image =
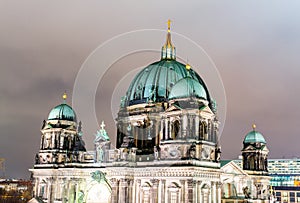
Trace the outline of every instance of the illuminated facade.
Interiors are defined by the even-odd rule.
[[[218,134],[219,124],[216,107],[202,78],[193,70],[189,64],[182,64],[176,60],[176,50],[171,40],[170,26],[168,26],[167,38],[161,52],[161,60],[153,63],[146,67],[136,75],[122,100],[116,121],[117,129],[117,139],[116,148],[112,150],[110,139],[105,130],[103,122],[94,141],[95,149],[91,152],[86,151],[82,137],[81,124],[77,124],[77,119],[74,110],[64,102],[52,109],[41,130],[42,134],[39,152],[36,156],[36,162],[32,170],[34,181],[34,196],[45,202],[55,202],[60,203],[71,202],[102,203],[106,202],[119,203],[173,203],[186,202],[221,203],[222,197],[224,176],[232,165],[228,166],[223,171],[220,167],[220,157],[221,151],[218,142]],[[257,187],[257,194],[269,184],[265,176],[260,176],[261,187]],[[250,196],[246,199],[254,199],[268,202],[268,194],[254,197]],[[263,170],[256,176],[267,174]],[[249,180],[254,176],[248,175]],[[244,175],[249,174],[241,170]]]

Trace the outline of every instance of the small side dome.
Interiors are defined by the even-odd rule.
[[[244,140],[244,144],[249,143],[261,143],[266,144],[266,142],[262,134],[256,131],[255,127],[256,128],[255,124],[254,126],[253,124],[253,130],[247,134]]]
[[[63,120],[72,121],[76,122],[76,115],[73,109],[68,105],[64,103],[53,108],[50,112],[48,118],[48,120]]]
[[[207,100],[207,96],[205,88],[197,81],[194,79],[190,77],[185,77],[178,81],[172,88],[169,95],[169,99],[184,98],[194,97],[203,99]]]

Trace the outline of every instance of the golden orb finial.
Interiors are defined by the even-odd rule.
[[[170,32],[171,20],[169,18],[168,23],[168,32]]]
[[[66,101],[67,97],[66,91],[65,91],[62,97],[64,101],[65,99]]]
[[[190,64],[188,62],[186,65],[186,70],[188,70],[188,72],[191,68]]]
[[[257,129],[256,128],[256,125],[254,123],[252,126],[253,130]]]

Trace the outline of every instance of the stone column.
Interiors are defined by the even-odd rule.
[[[193,186],[193,201],[191,202],[196,203],[197,203],[198,196],[197,192],[198,186],[197,185],[197,181],[193,180],[193,184],[192,182]]]
[[[203,181],[197,181],[197,191],[196,189],[197,195],[197,201],[195,202],[199,203],[203,202],[200,200],[202,200],[201,191],[201,182]]]
[[[181,186],[181,193],[180,202],[185,202],[185,192],[186,194],[185,189],[185,180],[180,180]]]
[[[136,188],[136,181],[134,180],[132,180],[132,194],[131,195],[132,199],[132,203],[136,203],[136,196],[135,195],[137,191]]]
[[[52,186],[53,182],[53,178],[47,178],[47,202],[52,203],[53,201],[53,194],[54,196],[53,191],[53,184]]]
[[[54,200],[60,200],[62,196],[61,193],[62,193],[62,189],[63,185],[62,180],[61,178],[57,178],[54,185],[55,194],[54,195]]]
[[[216,190],[217,195],[216,193],[217,200],[216,201],[217,203],[221,203],[221,193],[222,183],[221,182],[217,182],[216,184],[216,188],[217,192]]]
[[[40,149],[43,149],[44,147],[44,136],[45,138],[44,134],[42,134],[41,139],[40,145]]]
[[[168,130],[167,139],[171,139],[172,138],[171,133],[172,128],[170,118],[167,119]]]
[[[190,115],[189,118],[189,129],[188,127],[189,131],[189,136],[190,138],[194,138],[195,137],[194,126],[193,127],[194,121],[194,115]]]
[[[166,180],[161,180],[161,203],[167,203],[166,200],[167,197],[166,192]]]
[[[211,182],[211,201],[212,203],[216,203],[216,186],[215,182]]]
[[[73,179],[71,178],[68,183],[68,191],[67,189],[68,193],[68,201],[66,202],[70,203],[73,203],[74,201],[74,186]]]
[[[135,196],[136,194],[135,199],[135,203],[140,203],[140,199],[141,187],[141,180],[135,180],[135,189],[136,191]]]
[[[159,140],[164,140],[165,139],[164,136],[164,131],[163,133],[164,127],[164,120],[165,119],[161,118],[160,123],[160,136]]]
[[[111,179],[112,194],[111,195],[111,203],[117,203],[118,201],[118,196],[117,198],[118,190],[118,180],[114,178],[115,179]]]
[[[64,182],[62,192],[62,197],[61,195],[62,199],[62,202],[65,203],[68,196],[68,183],[69,185],[68,180],[67,178],[63,178]]]
[[[53,132],[51,138],[51,147],[49,148],[54,149],[55,144],[56,132]]]
[[[162,192],[161,194],[162,191],[161,190],[161,180],[158,180],[157,196],[157,203],[161,203]]]
[[[186,113],[185,112],[182,118],[182,138],[184,138],[184,140],[187,136],[187,123],[188,121]]]
[[[128,197],[126,193],[127,186],[127,182],[126,179],[122,178],[121,180],[120,178],[119,189],[119,193],[118,202],[121,203],[127,203],[128,201]]]
[[[128,199],[128,203],[132,203],[133,201],[133,188],[134,188],[133,184],[133,180],[128,180],[127,183],[128,184],[127,195],[126,195]]]
[[[168,130],[169,132],[168,125],[168,118],[165,118],[165,129],[164,140],[168,140],[169,136]]]
[[[199,140],[199,116],[195,116],[195,133],[194,131],[196,139]]]
[[[38,178],[34,178],[34,182],[33,185],[34,183],[33,190],[33,195],[34,197],[38,196],[38,184],[39,186],[38,182]]]
[[[159,120],[157,120],[154,122],[155,126],[154,124],[155,128],[154,126],[155,130],[155,145],[159,145],[160,141],[160,137],[159,124]]]

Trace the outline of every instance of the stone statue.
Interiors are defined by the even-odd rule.
[[[39,164],[40,163],[38,154],[36,154],[35,159],[35,164]]]
[[[46,122],[47,121],[43,120],[42,128],[43,130],[46,125]]]
[[[104,158],[104,153],[102,147],[99,146],[98,149],[98,161],[103,162]]]
[[[159,154],[159,150],[158,146],[154,146],[154,154],[155,160],[159,160],[160,159]]]
[[[249,199],[250,197],[251,192],[250,194],[249,189],[247,186],[246,186],[247,187],[243,187],[243,192],[244,194],[246,199]]]
[[[108,182],[106,178],[106,174],[101,171],[97,170],[97,171],[91,173],[91,177],[96,181],[99,183],[101,183],[103,180],[105,183],[109,183]]]
[[[216,147],[215,156],[215,161],[218,162],[220,161],[221,155],[221,149],[219,146],[217,149]]]
[[[83,203],[84,201],[84,192],[81,190],[80,189],[78,196],[78,203]]]
[[[189,158],[193,158],[191,159],[195,158],[196,154],[196,147],[197,146],[193,145],[189,148],[188,152],[189,156]]]

